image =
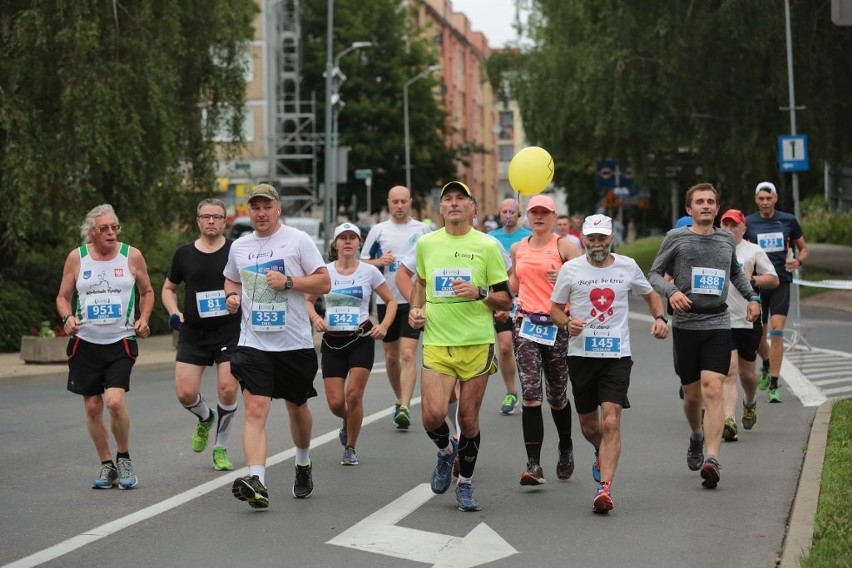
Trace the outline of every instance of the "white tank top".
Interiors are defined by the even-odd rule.
[[[135,319],[135,279],[129,268],[130,245],[119,242],[119,252],[113,259],[105,261],[93,260],[86,244],[78,248],[81,264],[76,284],[77,294],[75,313],[81,323],[78,335],[82,340],[98,344],[110,344],[135,335],[133,327]]]

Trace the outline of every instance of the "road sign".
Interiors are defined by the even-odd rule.
[[[779,165],[781,172],[790,172],[809,171],[809,165],[808,143],[806,135],[796,135],[792,136],[778,136],[778,143]]]
[[[604,160],[596,162],[595,188],[599,189],[607,189],[615,187],[615,183],[616,171],[618,167],[618,163],[613,160]]]
[[[356,169],[354,173],[355,179],[360,180],[366,180],[372,178],[372,169]]]

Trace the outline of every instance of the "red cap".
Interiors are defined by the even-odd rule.
[[[743,213],[739,210],[735,209],[729,209],[721,216],[721,221],[728,219],[732,220],[737,223],[745,224],[745,217]]]

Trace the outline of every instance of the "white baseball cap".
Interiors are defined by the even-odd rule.
[[[582,234],[585,235],[598,234],[607,235],[612,235],[613,230],[612,225],[612,219],[604,215],[596,214],[586,217],[582,229]]]
[[[346,222],[341,224],[336,227],[334,232],[333,239],[335,239],[343,233],[348,231],[355,233],[360,240],[361,232],[359,228],[353,224],[348,222]]]
[[[759,193],[762,190],[766,190],[772,193],[777,195],[777,191],[775,185],[770,182],[765,181],[758,184],[755,189],[755,194]]]

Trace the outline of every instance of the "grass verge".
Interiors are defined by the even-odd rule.
[[[822,475],[821,489],[814,521],[814,533],[812,545],[808,553],[799,563],[802,568],[831,568],[844,565],[852,559],[852,474],[849,469],[852,462],[852,398],[834,403],[828,433],[828,441]]]

